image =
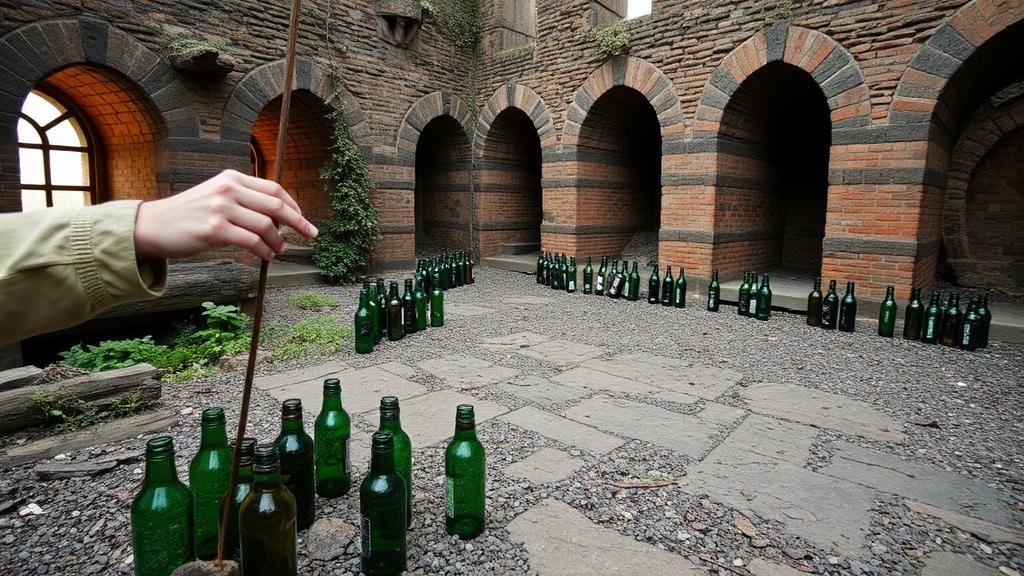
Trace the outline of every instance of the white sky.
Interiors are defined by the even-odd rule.
[[[632,18],[648,14],[650,14],[652,10],[652,0],[628,0],[627,14],[627,18]]]

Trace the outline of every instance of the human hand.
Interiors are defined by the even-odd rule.
[[[228,170],[186,191],[167,198],[142,203],[137,212],[134,236],[137,258],[178,258],[192,256],[221,246],[235,246],[245,249],[266,260],[270,260],[283,251],[284,243],[277,226],[286,225],[310,239],[317,237],[318,230],[303,217],[300,209],[294,199],[276,183],[243,174],[234,170]]]

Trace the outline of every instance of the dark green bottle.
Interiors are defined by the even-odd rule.
[[[760,290],[760,288],[757,283],[757,277],[756,273],[752,273],[752,277],[748,305],[748,316],[756,318],[758,311],[758,301]]]
[[[370,469],[360,488],[361,540],[361,572],[367,576],[397,576],[406,569],[406,537],[408,524],[406,497],[409,490],[395,466],[394,439],[391,433],[379,431],[372,436]]]
[[[605,282],[606,278],[608,258],[607,256],[602,256],[600,268],[599,269],[595,281],[595,285],[594,294],[598,296],[604,295]]]
[[[457,257],[451,254],[448,254],[448,258],[450,274],[450,280],[449,287],[454,288],[459,286],[458,281],[458,270],[459,266],[456,258]]]
[[[674,306],[677,308],[686,308],[686,293],[687,285],[685,277],[685,272],[683,267],[679,267],[679,275],[675,282],[674,295],[673,293]]]
[[[401,427],[399,399],[394,396],[383,396],[380,402],[380,424],[377,432],[386,432],[393,436],[394,445],[393,449],[395,469],[402,478],[407,489],[405,494],[407,506],[406,520],[410,526],[413,514],[412,499],[412,451],[411,440]]]
[[[388,327],[388,341],[394,341],[401,340],[404,336],[403,308],[402,301],[399,295],[397,281],[391,281],[389,287],[388,301],[387,305]]]
[[[297,538],[298,524],[296,499],[283,482],[283,467],[280,462],[278,447],[270,444],[259,446],[255,449],[252,490],[240,506],[239,519],[241,550],[241,571],[246,576],[297,576]]]
[[[475,284],[475,277],[474,262],[471,255],[467,251],[465,259],[465,278],[466,284]]]
[[[988,304],[989,297],[987,293],[982,295],[977,311],[979,318],[979,327],[977,345],[978,348],[984,348],[988,347],[990,329],[992,320],[992,314]]]
[[[446,500],[446,529],[448,534],[459,536],[463,540],[474,538],[484,530],[485,524],[486,465],[484,447],[476,437],[474,410],[472,405],[462,404],[457,407],[455,433],[445,452]]]
[[[351,476],[349,444],[351,435],[351,421],[349,415],[342,405],[340,381],[334,377],[324,380],[322,409],[314,424],[314,442],[316,493],[324,498],[334,498],[348,493],[351,485]]]
[[[199,449],[189,466],[189,485],[193,495],[194,509],[193,515],[195,532],[194,545],[196,557],[207,560],[217,557],[219,540],[220,504],[229,488],[232,459],[231,451],[228,446],[225,425],[225,415],[222,407],[207,408],[202,412],[201,423],[201,441]]]
[[[640,277],[638,269],[638,261],[633,261],[633,266],[627,280],[627,300],[635,302],[639,300],[640,288]]]
[[[980,324],[980,318],[977,312],[978,300],[972,296],[969,302],[964,318],[963,327],[959,339],[958,345],[960,349],[968,351],[973,351],[977,349]]]
[[[855,286],[855,282],[848,282],[846,292],[840,304],[839,313],[838,330],[846,332],[855,332],[855,326],[857,307],[857,302],[854,294]]]
[[[304,530],[311,526],[315,520],[315,481],[314,458],[315,449],[313,439],[305,432],[302,417],[302,405],[300,399],[288,399],[282,403],[282,422],[281,431],[275,442],[280,460],[280,473],[283,484],[294,496],[297,508],[298,530]]]
[[[413,294],[412,279],[404,279],[404,292],[402,298],[402,314],[403,330],[406,335],[416,333],[416,317],[415,300]]]
[[[431,327],[442,327],[444,324],[444,294],[436,285],[438,282],[438,278],[435,274],[434,281],[435,285],[431,293],[430,302],[430,323]]]
[[[380,332],[378,336],[378,342],[384,338],[388,332],[388,311],[387,307],[388,301],[387,292],[385,286],[385,282],[383,278],[378,278],[376,282],[377,286],[377,297],[379,320],[379,328]]]
[[[836,280],[831,280],[826,294],[822,301],[822,309],[820,326],[825,329],[837,329],[837,320],[839,305],[839,300],[836,291]]]
[[[367,302],[371,318],[371,322],[374,344],[379,343],[382,337],[382,333],[380,324],[379,301],[377,296],[376,285],[370,283],[368,291],[368,300]]]
[[[544,284],[544,270],[545,258],[543,252],[538,255],[536,266],[536,284]]]
[[[751,289],[750,282],[750,273],[745,271],[743,279],[738,291],[738,314],[741,316],[748,316]]]
[[[648,289],[648,304],[660,304],[660,280],[657,263],[655,265],[649,278]]]
[[[466,273],[465,275],[466,268],[464,253],[460,253],[456,255],[454,262],[455,270],[455,287],[463,287],[466,283]]]
[[[881,305],[879,315],[879,320],[878,335],[884,337],[890,338],[894,336],[896,318],[898,310],[894,295],[894,286],[888,286],[885,297]]]
[[[756,320],[766,321],[770,319],[772,300],[772,292],[770,288],[769,276],[766,272],[763,276],[761,286],[756,297],[757,305]]]
[[[929,305],[926,309],[922,327],[921,342],[928,344],[937,344],[941,326],[941,319],[940,296],[938,292],[933,291],[930,295]]]
[[[180,566],[194,559],[193,497],[190,489],[179,481],[175,465],[173,442],[169,436],[159,436],[149,440],[146,445],[146,457],[145,476],[142,487],[132,504],[130,511],[135,575],[140,576],[168,576]]]
[[[359,305],[354,317],[354,332],[355,350],[357,354],[367,354],[372,352],[374,347],[374,340],[373,317],[369,305],[369,294],[366,288],[362,288],[360,292]]]
[[[583,271],[583,294],[588,295],[593,294],[593,288],[594,272],[591,261],[591,257],[588,256],[586,265]]]
[[[947,305],[943,313],[940,325],[939,340],[939,344],[946,346],[954,347],[958,344],[959,330],[961,314],[959,307],[959,293],[951,293],[948,298]]]
[[[613,273],[609,275],[609,280],[607,286],[607,292],[608,296],[614,299],[618,299],[624,295],[625,291],[628,287],[625,282],[625,277],[622,271],[617,268],[617,260],[613,265]],[[624,260],[622,264],[623,269],[628,265]]]
[[[239,535],[239,512],[241,504],[252,489],[253,477],[253,460],[255,447],[257,442],[255,438],[245,437],[242,442],[235,494],[231,504],[229,523],[229,532],[227,536],[226,550],[229,557],[237,562],[241,561]]]
[[[718,312],[720,305],[720,292],[719,273],[717,269],[713,270],[711,279],[708,290],[707,310],[711,312]]]
[[[424,285],[421,277],[417,277],[413,294],[415,310],[415,322],[417,331],[421,331],[425,330],[428,324],[427,311],[427,297],[424,291]]]
[[[615,279],[618,275],[618,260],[613,260],[612,265],[607,274],[605,280],[605,291],[607,296],[617,299],[620,294],[612,294],[611,289]]]
[[[552,279],[552,274],[551,270],[552,264],[551,257],[550,253],[546,253],[544,258],[543,265],[543,284],[548,287],[552,286],[551,285]]]
[[[823,296],[821,290],[821,277],[815,279],[812,291],[808,294],[806,325],[815,327],[820,326],[822,318],[822,304]]]
[[[563,290],[565,289],[563,281],[564,279],[564,275],[562,271],[560,256],[556,254],[551,266],[551,280],[550,287],[554,290]]]
[[[671,272],[671,265],[667,265],[666,272],[662,282],[661,293],[661,300],[662,306],[671,307],[674,302],[674,279]]]
[[[905,317],[903,329],[903,339],[916,341],[921,339],[921,331],[924,312],[924,308],[920,298],[921,288],[912,288],[911,295],[905,313]]]
[[[576,286],[578,273],[576,261],[575,257],[570,257],[570,261],[567,268],[567,274],[566,289],[568,293],[574,293],[576,290]]]

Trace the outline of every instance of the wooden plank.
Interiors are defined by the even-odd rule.
[[[23,367],[0,371],[0,391],[5,391],[23,387],[34,382],[42,371],[42,370],[34,366],[25,366]]]
[[[34,469],[34,472],[40,480],[50,480],[92,476],[97,475],[117,467],[118,463],[115,461],[101,462],[91,461],[83,462],[57,463],[45,463],[41,464]]]
[[[41,439],[9,450],[0,457],[0,470],[33,462],[46,458],[50,458],[60,453],[66,453],[85,448],[112,443],[141,435],[165,430],[177,424],[179,418],[177,411],[162,409],[141,414],[127,418],[104,423],[82,430]]]

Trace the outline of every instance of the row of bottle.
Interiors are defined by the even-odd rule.
[[[623,260],[621,270],[618,260],[613,260],[609,268],[607,256],[602,256],[601,264],[595,275],[590,256],[583,270],[582,289],[584,294],[601,296],[606,295],[614,299],[622,298],[628,301],[638,301],[640,297],[640,278],[637,261],[633,261],[631,271],[627,260]],[[564,254],[554,254],[544,253],[537,260],[536,283],[571,293],[575,292],[578,273],[575,257],[568,257]],[[649,278],[647,297],[649,303],[672,307],[682,308],[686,307],[686,291],[687,287],[684,270],[680,267],[678,279],[673,279],[671,265],[668,265],[662,281],[656,267]]]
[[[444,296],[439,275],[433,275],[431,292],[428,300],[423,279],[418,273],[415,279],[404,279],[404,294],[399,296],[398,281],[391,281],[389,288],[385,293],[383,278],[378,278],[375,285],[365,281],[359,295],[359,305],[354,317],[354,331],[355,349],[358,354],[371,353],[376,345],[386,338],[389,342],[400,340],[406,335],[425,330],[428,325],[432,327],[442,327],[444,323]]]
[[[131,508],[135,569],[137,576],[166,576],[181,565],[198,558],[208,560],[217,557],[220,513],[225,505],[230,505],[231,528],[226,537],[226,557],[240,560],[244,576],[285,576],[297,573],[296,534],[312,525],[316,516],[314,493],[329,499],[347,494],[351,485],[350,450],[351,420],[342,406],[339,380],[330,378],[324,382],[323,408],[315,423],[313,439],[304,431],[301,400],[286,400],[282,407],[282,431],[273,443],[257,446],[254,438],[242,440],[237,488],[232,498],[226,497],[229,488],[232,452],[228,446],[223,409],[204,409],[200,449],[189,465],[189,487],[178,480],[171,437],[157,437],[147,443],[145,481]],[[412,517],[412,446],[408,435],[401,428],[398,398],[386,395],[380,402],[380,427],[372,437],[370,470],[360,487],[363,573],[374,575],[400,574],[405,568],[406,532]],[[476,435],[473,406],[461,405],[457,407],[455,434],[445,453],[446,495],[446,526],[448,533],[468,540],[483,532],[485,518],[485,453]]]
[[[968,350],[987,347],[992,317],[988,304],[988,295],[971,295],[966,311],[960,310],[960,292],[949,293],[946,306],[942,306],[942,296],[940,292],[932,292],[926,308],[921,301],[921,288],[912,288],[905,316],[903,332],[904,339],[957,347]],[[827,293],[822,295],[820,278],[815,280],[814,287],[808,298],[807,324],[828,329],[837,328],[843,331],[854,332],[857,302],[854,295],[855,283],[848,282],[845,297],[840,302],[835,291],[836,280],[830,281]],[[888,286],[879,311],[878,336],[894,337],[898,307],[894,299],[894,286]]]
[[[436,285],[442,292],[449,289],[475,283],[474,263],[469,253],[464,251],[458,251],[418,260],[414,276],[423,282],[425,292],[430,293]]]

